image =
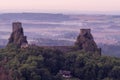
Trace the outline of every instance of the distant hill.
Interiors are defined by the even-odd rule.
[[[115,45],[117,44],[113,45],[101,44],[98,45],[102,48],[102,51],[103,55],[106,55],[109,56],[107,55],[112,56],[120,57],[120,45]]]
[[[73,46],[74,44],[74,42],[73,41],[61,40],[48,39],[42,38],[38,38],[38,39],[33,40],[35,41],[30,42],[40,46]]]
[[[60,21],[65,21],[69,20],[67,21],[74,19],[69,17],[71,16],[68,15],[58,14],[44,13],[6,13],[4,14],[0,14],[1,19],[4,20],[21,20],[25,19],[28,20],[34,20],[47,21],[51,21],[49,22],[55,21],[53,22]]]
[[[0,39],[0,45],[6,45],[7,41],[6,39]]]

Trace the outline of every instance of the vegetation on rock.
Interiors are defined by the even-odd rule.
[[[83,51],[79,51],[81,50],[66,53],[59,51],[61,50],[53,49],[47,49],[40,47],[35,46],[31,48],[29,47],[25,49],[21,49],[14,45],[15,44],[11,44],[6,47],[7,48],[1,49],[0,50],[0,63],[2,68],[3,66],[3,69],[8,70],[8,73],[4,73],[6,71],[2,71],[6,77],[7,75],[9,79],[4,79],[7,80],[65,80],[65,78],[61,77],[63,76],[58,74],[60,70],[65,70],[70,71],[72,76],[70,80],[119,80],[120,78],[120,60],[119,58],[103,56],[95,56],[90,54],[92,53],[87,53]],[[0,77],[1,79],[1,75]]]

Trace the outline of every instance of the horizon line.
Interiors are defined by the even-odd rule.
[[[40,11],[42,12],[36,11],[18,11],[14,12],[8,11],[1,11],[0,14],[11,13],[45,13],[58,14],[71,14],[75,15],[73,14],[79,15],[80,14],[93,15],[120,15],[120,11],[83,11],[79,12],[81,11],[77,12],[60,12],[46,11]]]

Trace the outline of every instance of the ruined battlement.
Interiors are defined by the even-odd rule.
[[[91,29],[80,29],[80,34],[89,33],[91,33]]]
[[[78,36],[74,46],[50,46],[44,48],[58,49],[62,51],[62,50],[65,51],[71,51],[72,49],[72,47],[75,47],[76,50],[84,50],[86,52],[90,52],[94,53],[92,54],[97,53],[97,55],[101,55],[101,48],[98,48],[97,44],[95,42],[93,37],[91,33],[91,29],[80,29],[80,34]],[[9,43],[8,44],[12,43],[18,45],[16,46],[24,48],[29,47],[28,45],[27,38],[28,37],[24,36],[24,32],[22,27],[22,23],[18,22],[14,22],[12,23],[13,31],[9,39]],[[40,46],[43,47],[45,46]]]
[[[22,23],[20,22],[13,22],[12,24],[12,28],[13,32],[18,31],[20,29],[22,29]]]

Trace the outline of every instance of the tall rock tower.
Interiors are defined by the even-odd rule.
[[[9,40],[8,44],[12,44],[10,43],[17,45],[18,47],[22,47],[20,46],[24,45],[28,44],[27,39],[27,38],[28,37],[24,36],[24,32],[22,27],[22,23],[18,22],[13,22],[12,25],[12,33],[9,39]]]
[[[87,52],[90,52],[97,53],[97,55],[101,55],[101,48],[98,48],[96,43],[95,42],[93,37],[91,33],[91,30],[89,29],[80,29],[80,33],[78,37],[77,38],[76,42],[75,43],[75,47],[76,45],[78,49],[83,50]]]

